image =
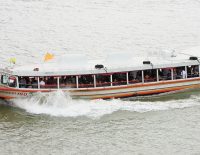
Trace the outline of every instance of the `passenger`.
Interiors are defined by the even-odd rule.
[[[45,81],[42,79],[41,78],[40,85],[43,89],[45,86]]]
[[[177,73],[176,69],[177,68],[173,69],[173,79],[176,79],[177,77]]]
[[[145,81],[148,81],[150,77],[148,74],[146,76],[145,74],[145,78],[144,76]]]
[[[118,85],[119,81],[116,80],[118,79],[114,79],[113,85]]]
[[[32,88],[38,88],[38,83],[36,79],[33,79],[32,86]]]
[[[9,86],[12,87],[16,87],[16,78],[11,78],[10,76],[9,81]]]
[[[19,82],[20,89],[21,88],[26,88],[27,84],[26,80],[24,79],[26,78],[21,78]]]
[[[136,80],[137,76],[137,71],[134,71],[133,74],[133,79]]]
[[[183,70],[181,72],[182,79],[186,79],[186,72],[187,71]]]
[[[28,82],[27,88],[28,86],[28,88],[32,88],[33,87],[32,84],[33,83],[32,79],[29,79]]]

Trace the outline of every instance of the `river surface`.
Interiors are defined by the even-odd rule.
[[[175,94],[167,94],[163,96],[156,96],[145,98],[139,98],[123,100],[73,100],[59,91],[48,95],[38,94],[31,98],[20,100],[15,100],[10,103],[0,102],[0,155],[30,155],[34,154],[42,155],[47,154],[51,155],[72,154],[113,154],[137,154],[141,155],[152,154],[200,154],[200,90],[192,90],[194,91],[183,92]],[[200,0],[58,0],[0,0],[0,66],[5,66],[10,57],[16,57],[18,65],[41,62],[45,53],[50,52],[58,56],[69,53],[83,53],[90,57],[90,59],[103,58],[107,53],[122,52],[132,52],[145,58],[151,55],[156,55],[167,50],[183,50],[200,46]]]

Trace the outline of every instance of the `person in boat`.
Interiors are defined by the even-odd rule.
[[[45,86],[45,82],[43,78],[40,80],[40,86],[43,88]]]
[[[27,84],[27,82],[25,78],[23,77],[22,77],[19,82],[20,89],[21,88],[26,88]]]
[[[177,79],[177,72],[175,67],[173,70],[173,79]]]
[[[37,79],[34,78],[32,84],[32,88],[38,88],[38,84]]]
[[[32,78],[29,78],[27,87],[29,88],[33,88],[32,83],[33,82]]]
[[[181,72],[182,79],[185,79],[186,77],[186,72],[187,71],[183,70]]]
[[[14,77],[10,77],[9,80],[9,86],[12,87],[16,87],[16,78]]]
[[[150,77],[147,73],[144,78],[145,81],[149,81]]]

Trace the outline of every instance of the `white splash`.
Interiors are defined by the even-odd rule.
[[[13,101],[14,105],[25,110],[30,113],[37,114],[45,114],[53,116],[75,117],[82,116],[96,118],[103,116],[107,114],[111,114],[114,112],[122,110],[123,111],[129,111],[142,113],[152,111],[159,111],[180,108],[184,108],[199,105],[200,101],[200,96],[193,96],[188,99],[177,100],[167,101],[163,102],[163,101],[152,102],[130,101],[124,101],[119,99],[109,100],[73,100],[68,94],[64,94],[61,90],[53,93],[43,94],[39,93],[31,98],[16,100]]]

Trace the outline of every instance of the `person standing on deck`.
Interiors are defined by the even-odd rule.
[[[182,79],[186,79],[186,71],[184,70],[183,69],[181,73]]]

